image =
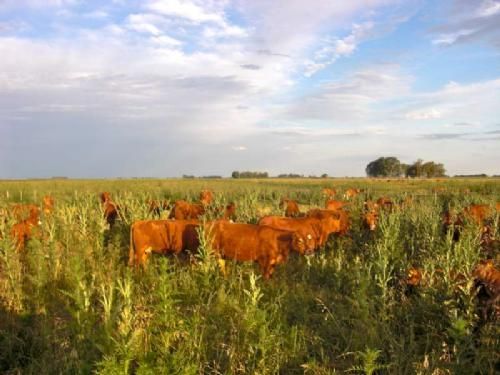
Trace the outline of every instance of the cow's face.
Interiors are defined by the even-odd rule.
[[[378,214],[377,213],[373,211],[368,211],[370,212],[365,213],[363,219],[364,224],[370,231],[374,231],[376,228],[378,218]]]
[[[313,254],[315,248],[316,242],[311,234],[307,234],[303,235],[304,234],[293,233],[292,238],[292,246],[293,250],[303,255]]]
[[[203,190],[200,194],[200,202],[204,205],[208,205],[212,202],[213,198],[213,195],[211,191],[207,190]]]
[[[406,283],[409,285],[414,286],[418,286],[420,283],[422,279],[422,275],[421,271],[417,268],[410,268],[407,275]]]

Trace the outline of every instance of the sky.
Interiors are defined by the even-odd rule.
[[[500,0],[274,0],[0,0],[0,178],[87,177],[176,177],[184,174],[229,176],[234,169],[310,175],[364,176],[367,163],[381,156],[395,156],[407,164],[422,159],[443,163],[449,175],[479,173],[500,174]]]

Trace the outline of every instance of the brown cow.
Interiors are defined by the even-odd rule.
[[[463,214],[465,218],[469,218],[479,225],[484,225],[485,219],[491,216],[493,213],[491,209],[488,205],[482,205],[474,204],[469,206],[464,209]]]
[[[386,210],[391,211],[394,207],[394,202],[389,198],[385,197],[381,197],[377,199],[376,204],[380,207]]]
[[[12,226],[11,231],[11,237],[16,244],[16,249],[21,250],[25,248],[26,243],[30,238],[39,236],[39,233],[35,232],[36,228],[41,224],[39,217],[39,210],[37,206],[33,206],[37,209],[30,209],[30,215],[27,219],[23,220]]]
[[[453,235],[453,240],[458,241],[460,236],[460,232],[467,220],[470,220],[476,224],[481,227],[481,233],[485,232],[486,220],[493,215],[492,209],[487,205],[480,205],[474,204],[467,207],[459,214],[455,216],[451,211],[445,211],[442,216],[443,230],[445,234],[453,226],[454,230]]]
[[[323,188],[322,190],[322,194],[328,199],[332,199],[336,194],[336,190],[329,188]]]
[[[118,217],[121,217],[120,212],[120,207],[111,200],[110,192],[104,192],[100,194],[103,211],[104,211],[103,216],[111,229],[113,227]]]
[[[274,216],[266,216],[259,220],[258,224],[270,226],[277,229],[287,230],[297,232],[310,241],[309,246],[314,249],[322,247],[326,244],[328,237],[331,233],[339,233],[341,230],[341,220],[332,216],[325,217],[324,219],[320,219],[313,217],[289,218]]]
[[[102,192],[100,195],[101,202],[103,205],[106,201],[110,201],[111,199],[110,193],[108,192]]]
[[[228,220],[236,220],[236,206],[234,202],[231,202],[225,206],[224,210],[223,219]]]
[[[186,249],[195,250],[199,247],[198,235],[196,230],[200,223],[195,220],[145,220],[135,222],[131,225],[130,232],[130,242],[129,265],[144,265],[150,253],[152,252],[164,254],[169,253],[177,254]]]
[[[209,225],[207,229],[211,247],[219,257],[241,261],[253,261],[258,263],[265,279],[269,279],[273,272],[276,265],[283,263],[287,260],[290,250],[294,250],[298,252],[305,252],[304,241],[297,233],[283,230],[279,230],[265,226],[246,224],[232,223],[225,221],[217,221]]]
[[[14,218],[18,221],[23,221],[33,217],[36,216],[38,217],[40,213],[40,209],[37,205],[31,204],[14,204],[11,209],[12,214]]]
[[[340,221],[340,229],[338,233],[342,236],[348,232],[350,225],[350,220],[348,211],[340,210],[314,209],[310,209],[306,214],[307,217],[311,217],[319,219],[325,219],[329,217],[332,217]]]
[[[350,188],[346,190],[344,194],[344,199],[349,199],[353,198],[359,194],[360,192],[361,194],[361,189],[355,188],[357,189],[351,188]]]
[[[207,206],[211,204],[213,200],[213,194],[211,191],[207,190],[202,190],[200,193],[200,197],[199,199],[201,204],[205,206]]]
[[[370,210],[365,212],[364,212],[362,217],[363,219],[363,226],[369,230],[371,231],[375,231],[377,224],[379,216],[378,210]]]
[[[343,208],[344,206],[349,205],[349,202],[345,202],[337,200],[326,200],[325,205],[325,209],[330,210],[337,210]]]
[[[295,200],[293,200],[286,198],[282,198],[280,202],[279,206],[281,209],[285,208],[285,217],[297,217],[301,215],[298,204]]]
[[[473,271],[475,289],[477,290],[478,306],[481,312],[480,317],[484,324],[491,316],[494,320],[500,317],[500,271],[494,265],[493,260],[489,259],[480,261]]]
[[[183,200],[179,200],[175,202],[173,207],[169,215],[169,219],[183,220],[196,219],[200,218],[205,212],[205,208],[203,204],[192,204],[187,202]]]
[[[43,197],[42,205],[43,209],[43,213],[46,215],[50,215],[52,212],[54,208],[54,198],[49,195],[47,195]]]

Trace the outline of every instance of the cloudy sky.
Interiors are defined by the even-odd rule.
[[[265,170],[273,174],[289,172],[338,176],[363,176],[366,163],[380,156],[395,156],[405,163],[421,158],[444,163],[449,174],[485,173],[500,174],[500,0],[275,0],[0,0],[0,178],[67,176],[74,177],[155,176],[230,174],[232,170]]]

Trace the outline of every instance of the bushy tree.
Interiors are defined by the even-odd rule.
[[[438,177],[444,177],[446,172],[443,164],[432,162],[434,161],[424,162],[422,159],[418,159],[417,161],[407,167],[406,172],[406,177],[421,177],[425,178]]]
[[[232,172],[232,178],[268,178],[269,176],[267,172],[262,172],[246,171],[238,172],[240,171],[236,171]]]
[[[395,157],[381,157],[369,163],[366,168],[366,174],[370,177],[398,177],[405,173],[404,172],[403,166],[399,160]]]

